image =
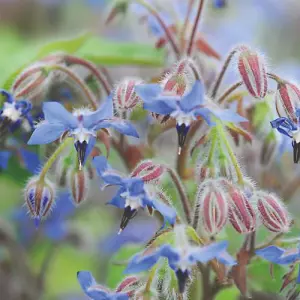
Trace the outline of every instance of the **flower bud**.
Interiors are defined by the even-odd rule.
[[[61,187],[65,187],[67,183],[67,178],[68,170],[69,166],[66,161],[69,158],[66,158],[60,157],[57,163],[56,168],[56,174],[55,178],[56,180],[56,184]]]
[[[259,216],[262,222],[267,229],[273,232],[279,233],[284,232],[288,232],[290,225],[290,218],[287,210],[281,202],[275,195],[269,194],[265,192],[256,192],[257,201],[257,205]]]
[[[263,59],[257,52],[253,51],[243,45],[240,50],[238,61],[238,69],[244,83],[248,91],[253,97],[258,98],[265,98],[267,91],[267,77],[265,63]]]
[[[128,293],[126,294],[130,297],[133,296],[137,287],[138,282],[138,278],[134,276],[129,276],[131,277],[126,277],[118,286],[116,290],[117,293]]]
[[[246,196],[245,193],[238,188],[233,186],[229,186],[228,190],[229,212],[229,219],[232,225],[236,231],[243,234],[252,232],[255,230],[256,224],[255,212],[249,201]]]
[[[199,187],[199,191],[197,197],[197,206],[199,206],[199,215],[201,227],[209,236],[214,236],[220,232],[226,224],[228,217],[228,205],[225,192],[218,182],[213,180],[207,180]]]
[[[148,182],[152,182],[158,180],[163,173],[165,169],[163,165],[159,164],[156,164],[150,160],[145,160],[136,166],[131,175],[131,177],[138,177],[142,179],[143,181]]]
[[[115,91],[114,100],[118,109],[123,110],[133,109],[138,103],[140,99],[134,90],[135,86],[142,83],[142,80],[138,78],[125,78],[124,80],[119,83],[116,87]]]
[[[31,216],[35,221],[36,226],[38,226],[41,219],[47,217],[53,206],[55,197],[55,188],[54,184],[47,179],[42,179],[39,177],[33,177],[28,183],[25,188],[25,200]]]
[[[73,200],[76,205],[80,204],[81,202],[85,200],[88,194],[89,186],[89,182],[90,182],[88,173],[85,169],[79,170],[75,168],[76,169],[70,170],[70,171],[68,175],[69,177],[69,186]]]
[[[296,110],[300,105],[300,90],[296,85],[286,82],[282,83],[279,83],[275,95],[275,101],[277,112],[280,117],[287,117],[297,123],[297,118],[295,114]]]
[[[163,93],[167,95],[172,95],[183,96],[187,88],[188,84],[188,80],[187,75],[183,72],[179,73],[177,72],[167,74],[163,81],[162,80]]]

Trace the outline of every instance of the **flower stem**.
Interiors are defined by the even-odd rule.
[[[167,26],[163,20],[160,16],[158,12],[150,5],[143,0],[136,0],[136,2],[145,7],[157,20],[163,29],[166,35],[167,39],[170,43],[177,58],[180,58],[180,50],[173,37],[170,31]]]
[[[238,184],[243,185],[244,182],[243,175],[235,155],[229,142],[228,138],[220,121],[217,121],[217,128],[219,135],[223,142],[227,150],[231,160],[233,164],[237,175],[238,183]]]
[[[74,72],[68,69],[68,68],[61,65],[55,64],[51,65],[46,65],[42,67],[47,71],[58,70],[64,73],[70,77],[80,88],[86,97],[93,109],[95,110],[98,108],[98,104],[94,96],[94,95],[89,88],[85,83],[85,82],[80,79]]]
[[[180,179],[174,170],[166,166],[166,168],[172,179],[172,180],[176,187],[179,194],[180,198],[183,208],[188,224],[192,223],[191,222],[191,209],[188,197],[183,185]]]
[[[44,166],[40,174],[40,180],[43,181],[47,173],[55,161],[63,150],[73,142],[73,139],[71,138],[66,138],[56,149]]]
[[[187,51],[187,55],[190,56],[192,52],[193,44],[194,46],[194,41],[198,26],[201,14],[203,10],[204,2],[204,0],[199,0],[199,4],[196,17],[194,22],[192,32],[190,37],[189,44]]]
[[[195,0],[189,0],[188,10],[186,15],[185,18],[184,23],[181,29],[180,35],[180,39],[181,47],[182,51],[183,51],[185,44],[185,35],[187,28],[188,23],[189,21],[193,6],[194,6]]]
[[[149,275],[145,288],[144,292],[145,294],[149,294],[151,290],[151,285],[155,276],[156,271],[157,267],[155,266],[150,270]]]
[[[213,87],[211,95],[212,98],[215,98],[221,83],[223,79],[225,73],[233,57],[238,50],[238,47],[235,47],[229,54],[227,58],[224,63],[219,75],[218,76],[216,81]]]
[[[240,81],[236,83],[229,87],[218,100],[217,102],[220,104],[222,104],[230,94],[240,87],[243,83],[243,81]]]

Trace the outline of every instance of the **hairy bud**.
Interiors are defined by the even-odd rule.
[[[267,229],[273,232],[281,233],[282,232],[288,232],[290,225],[290,220],[289,215],[287,210],[278,198],[274,195],[261,191],[256,193],[257,201],[257,205],[259,216],[262,222]]]
[[[118,109],[123,110],[128,110],[132,109],[139,103],[140,99],[137,95],[134,89],[136,85],[141,84],[142,80],[138,78],[126,78],[120,82],[116,87],[114,97],[114,101]]]
[[[226,224],[228,217],[228,204],[226,198],[226,194],[224,190],[220,185],[218,181],[209,180],[200,185],[198,194],[196,199],[197,203],[197,207],[199,207],[199,217],[201,226],[204,230],[209,236],[214,236],[220,232]]]
[[[54,184],[47,179],[42,179],[39,177],[33,177],[28,183],[25,188],[25,200],[31,216],[35,221],[36,226],[40,225],[39,224],[41,219],[47,217],[53,206],[55,198],[55,188]]]
[[[295,122],[297,122],[297,118],[295,114],[296,110],[300,105],[300,90],[296,85],[286,82],[282,83],[279,83],[275,95],[275,100],[277,112],[280,117],[287,117]]]
[[[76,169],[70,170],[69,175],[68,173],[69,181],[69,186],[74,203],[77,205],[79,204],[86,199],[88,194],[89,188],[89,182],[90,182],[88,173],[85,169],[80,170]]]
[[[143,181],[147,182],[151,182],[155,181],[159,179],[163,173],[165,169],[163,165],[159,164],[156,164],[150,160],[146,160],[144,161],[143,161],[139,164],[136,167],[133,171],[131,175],[133,177],[140,177]]]
[[[267,77],[265,63],[262,57],[256,52],[244,46],[241,46],[240,49],[238,61],[238,69],[244,83],[248,91],[253,97],[258,98],[265,98],[267,91]]]
[[[229,218],[230,222],[236,231],[243,234],[252,232],[255,230],[256,224],[255,212],[244,192],[238,188],[231,185],[228,188],[229,213]]]
[[[129,276],[131,277],[126,277],[118,286],[116,290],[117,293],[123,292],[121,293],[128,293],[126,294],[130,297],[133,296],[138,285],[138,278],[134,276]]]

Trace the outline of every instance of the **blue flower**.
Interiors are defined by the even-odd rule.
[[[77,273],[77,278],[80,284],[82,289],[87,296],[91,299],[96,300],[128,300],[129,298],[127,294],[125,293],[116,293],[110,292],[107,288],[103,287],[97,283],[92,275],[89,271],[80,271],[78,272]]]
[[[134,127],[127,121],[113,117],[113,105],[112,98],[108,97],[104,104],[97,110],[93,112],[89,110],[79,110],[74,112],[73,114],[69,112],[58,102],[46,102],[43,106],[45,121],[40,123],[36,128],[28,142],[29,145],[38,144],[47,144],[56,140],[67,132],[76,140],[74,144],[77,151],[80,167],[84,164],[88,156],[91,152],[96,142],[96,134],[98,130],[105,128],[112,128],[123,134],[131,136],[138,137],[138,134]]]
[[[261,257],[272,263],[282,265],[291,265],[300,262],[300,246],[297,248],[284,249],[279,247],[273,245],[259,250],[256,250],[256,254]],[[300,283],[300,269],[298,275],[297,279],[297,283]]]
[[[144,109],[148,110],[151,112],[163,115],[169,115],[177,120],[177,124],[176,126],[178,135],[179,151],[183,146],[191,124],[194,121],[199,117],[203,118],[210,126],[214,125],[212,118],[214,117],[223,121],[234,122],[245,122],[247,120],[231,110],[227,109],[222,109],[212,102],[206,100],[204,92],[204,86],[200,81],[196,81],[190,92],[181,97],[176,95],[164,94],[163,88],[158,84],[151,84],[139,85],[135,87],[136,93],[144,100]]]
[[[288,118],[284,117],[280,117],[270,122],[270,123],[272,127],[273,128],[277,129],[278,132],[292,139],[293,153],[293,157],[294,163],[298,163],[300,158],[300,134],[299,125],[294,123],[293,121]],[[299,121],[300,113],[300,109],[296,109],[296,115]]]
[[[124,213],[120,225],[120,232],[126,227],[128,223],[137,213],[139,208],[149,207],[158,211],[164,218],[164,226],[166,222],[168,222],[173,225],[175,223],[176,215],[176,211],[169,206],[153,198],[142,179],[138,177],[123,177],[120,175],[108,165],[106,158],[102,156],[99,156],[94,158],[93,162],[98,174],[106,184],[120,186],[116,194],[108,204],[124,209]]]
[[[7,130],[11,130],[17,127],[21,124],[23,120],[27,120],[31,128],[34,126],[32,117],[30,112],[31,112],[32,107],[31,103],[25,100],[15,100],[13,96],[8,92],[4,90],[0,90],[0,94],[6,98],[2,108],[0,111],[0,132],[2,133]]]
[[[11,152],[9,151],[0,151],[0,169],[7,169],[8,165],[9,158],[11,157]]]
[[[167,258],[169,266],[176,274],[179,286],[180,293],[184,292],[186,282],[191,273],[192,266],[194,266],[197,262],[206,263],[211,260],[217,259],[222,263],[226,265],[231,266],[236,264],[235,260],[226,251],[228,245],[227,241],[218,242],[202,247],[190,245],[185,232],[185,225],[180,225],[175,227],[175,247],[168,245],[164,245],[151,254],[147,255],[138,254],[134,256],[128,265],[125,271],[126,274],[137,273],[146,271],[153,267],[161,257]]]

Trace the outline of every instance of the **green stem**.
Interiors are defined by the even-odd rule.
[[[213,157],[215,150],[217,142],[217,136],[214,131],[211,135],[211,145],[208,157],[208,164],[210,165],[212,163],[213,159]]]
[[[66,138],[56,149],[44,166],[40,174],[40,180],[43,181],[47,173],[52,166],[55,161],[63,150],[73,142],[73,138]]]
[[[223,142],[227,150],[231,160],[233,164],[237,175],[238,183],[238,184],[243,185],[244,182],[243,175],[238,162],[227,137],[223,127],[220,121],[217,121],[217,128],[219,135]]]

